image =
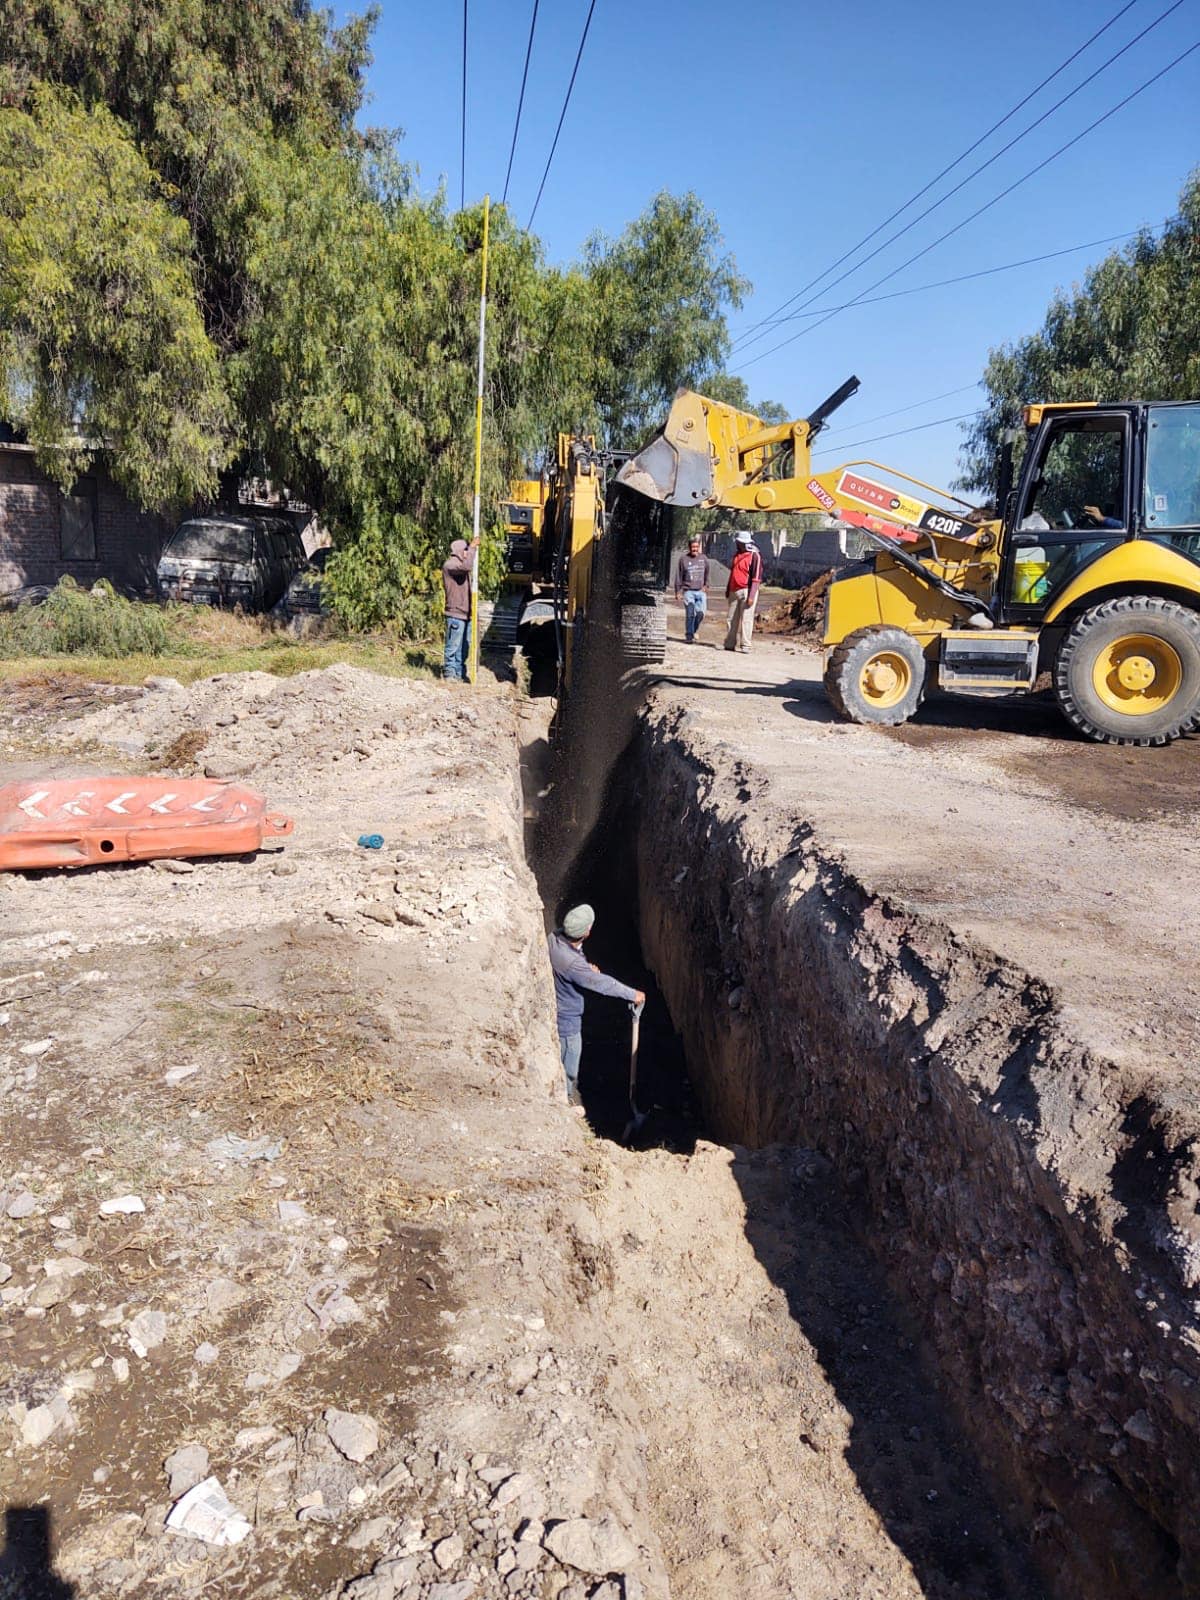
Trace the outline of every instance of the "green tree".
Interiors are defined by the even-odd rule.
[[[67,488],[83,463],[83,442],[116,442],[115,469],[136,500],[148,505],[178,504],[211,492],[228,451],[229,408],[215,349],[207,336],[195,297],[188,226],[171,211],[166,190],[116,119],[101,107],[86,111],[73,96],[42,86],[30,97],[29,111],[0,110],[0,367],[5,415],[25,427],[43,468]]]
[[[677,197],[664,192],[614,241],[597,234],[588,241],[583,269],[596,308],[594,397],[607,442],[614,447],[632,447],[661,420],[677,387],[702,388],[705,377],[719,372],[730,350],[725,310],[740,307],[749,286],[724,248],[718,222],[693,193]]]
[[[1185,184],[1178,211],[1157,238],[1146,232],[1090,269],[1081,288],[1054,296],[1040,332],[991,351],[983,380],[988,395],[981,415],[967,427],[960,488],[986,492],[994,489],[996,457],[1005,432],[1019,427],[1023,403],[1037,401],[1150,399],[1189,400],[1200,398],[1200,175],[1197,171]]]

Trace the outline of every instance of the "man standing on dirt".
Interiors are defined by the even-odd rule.
[[[470,643],[471,577],[475,555],[479,542],[478,536],[469,544],[463,538],[452,541],[449,555],[442,568],[445,596],[445,618],[446,622],[443,675],[446,680],[464,682],[467,675],[466,666]]]
[[[566,912],[561,929],[554,930],[548,942],[556,997],[557,1029],[569,1103],[579,1104],[578,1079],[582,1045],[582,1023],[585,990],[639,1004],[644,1004],[645,994],[604,974],[584,957],[581,946],[594,927],[595,915],[590,905],[582,904]]]
[[[740,531],[735,536],[737,551],[731,564],[726,596],[729,603],[727,632],[724,644],[725,650],[749,653],[757,598],[763,575],[762,558],[753,541],[753,535],[747,531]]]
[[[702,552],[700,538],[694,537],[689,540],[687,551],[679,556],[675,577],[674,590],[677,603],[682,598],[685,608],[685,642],[692,643],[706,613],[709,576],[709,560]]]

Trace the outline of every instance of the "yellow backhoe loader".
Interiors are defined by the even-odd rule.
[[[617,480],[664,505],[771,511],[824,511],[860,529],[872,553],[836,576],[829,589],[824,634],[826,692],[837,711],[856,722],[897,725],[915,714],[929,685],[965,695],[998,696],[1032,691],[1040,673],[1048,673],[1064,716],[1094,741],[1141,746],[1164,745],[1200,725],[1200,403],[1040,404],[1025,407],[1026,445],[1019,480],[1014,487],[1011,445],[999,466],[998,514],[979,511],[957,496],[871,460],[856,460],[814,473],[809,450],[829,415],[859,388],[853,377],[808,418],[776,426],[690,391],[679,391],[662,432],[622,467]]]

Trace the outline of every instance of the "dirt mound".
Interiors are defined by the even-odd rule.
[[[830,570],[820,574],[807,585],[763,614],[759,622],[759,630],[769,634],[797,636],[813,644],[821,643],[825,599],[834,574]]]

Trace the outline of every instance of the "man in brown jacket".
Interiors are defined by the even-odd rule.
[[[445,616],[446,622],[443,677],[448,681],[466,681],[468,652],[470,647],[471,580],[476,548],[480,542],[477,537],[469,544],[463,538],[452,541],[449,555],[442,568],[445,596]]]

